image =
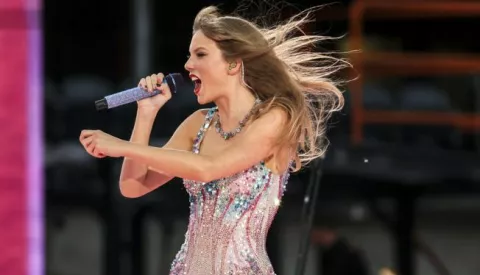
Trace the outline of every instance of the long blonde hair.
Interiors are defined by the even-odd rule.
[[[288,121],[279,137],[278,144],[295,149],[296,170],[300,169],[303,165],[314,159],[323,155],[328,144],[325,134],[326,122],[332,113],[339,110],[343,107],[344,101],[342,93],[337,86],[336,82],[331,79],[333,74],[350,65],[346,61],[314,50],[316,43],[330,39],[329,37],[305,34],[300,29],[308,22],[312,10],[307,10],[299,13],[288,20],[272,27],[263,27],[239,16],[221,15],[217,7],[209,6],[201,10],[196,16],[193,26],[193,33],[200,30],[206,36],[215,41],[227,61],[241,59],[244,67],[244,80],[262,102],[256,109],[253,119],[257,118],[273,108],[282,108],[288,115]]]

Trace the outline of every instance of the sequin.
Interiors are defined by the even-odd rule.
[[[264,161],[246,170],[228,177],[206,183],[188,180],[184,180],[184,185],[190,197],[190,211],[189,222],[184,242],[171,265],[170,275],[204,275],[208,274],[217,275],[229,274],[248,275],[275,274],[266,251],[266,239],[269,228],[277,211],[286,187],[289,176],[288,172],[280,175],[274,173],[266,167]],[[217,109],[212,107],[207,114],[203,125],[200,129],[192,149],[198,155],[204,135],[212,120]]]

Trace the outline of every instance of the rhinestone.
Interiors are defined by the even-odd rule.
[[[261,274],[271,275],[275,274],[265,250],[269,223],[273,218],[281,203],[281,199],[288,180],[288,172],[283,176],[275,176],[262,162],[237,174],[207,183],[188,180],[184,180],[184,186],[189,195],[190,212],[188,229],[185,234],[185,240],[171,265],[170,275],[186,274],[190,275],[201,274]],[[198,155],[205,131],[200,131],[192,149]],[[217,109],[213,108],[207,114],[205,125],[212,120]],[[221,136],[226,138],[233,137],[232,133],[222,133]],[[201,127],[205,130],[209,127]]]

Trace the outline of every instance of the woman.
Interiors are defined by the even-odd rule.
[[[152,75],[142,79],[139,84],[150,92],[157,88],[163,92],[159,95],[139,101],[135,125],[130,141],[124,141],[97,130],[84,130],[80,137],[81,143],[90,154],[96,157],[125,157],[120,177],[120,191],[126,197],[140,197],[166,183],[174,177],[181,177],[190,196],[190,218],[185,241],[172,264],[171,274],[275,274],[265,250],[266,235],[280,203],[291,168],[296,171],[305,163],[323,154],[325,148],[322,143],[326,117],[335,110],[339,110],[343,103],[342,94],[327,77],[343,66],[338,60],[307,49],[324,37],[303,35],[292,37],[307,20],[308,12],[272,29],[263,29],[250,22],[238,17],[220,15],[215,7],[208,7],[201,10],[195,18],[189,58],[185,65],[195,86],[194,92],[200,104],[215,103],[215,108],[197,110],[180,125],[166,145],[159,149],[147,145],[156,113],[171,97],[168,87],[162,83],[163,74]]]

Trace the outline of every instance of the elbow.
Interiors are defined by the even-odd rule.
[[[214,180],[214,178],[211,174],[210,172],[206,171],[202,172],[197,173],[196,180],[202,182],[210,182]]]
[[[196,167],[194,177],[196,181],[205,182],[210,182],[216,179],[215,170],[216,172],[214,165],[212,161],[208,160],[208,161],[203,162],[203,164]]]
[[[141,194],[126,192],[121,190],[120,192],[123,197],[126,198],[132,199],[141,197],[142,196]]]
[[[144,193],[138,192],[140,191],[135,189],[137,188],[131,188],[131,187],[134,183],[128,181],[128,180],[126,181],[120,181],[119,186],[120,193],[123,197],[128,198],[138,198],[144,195]]]

